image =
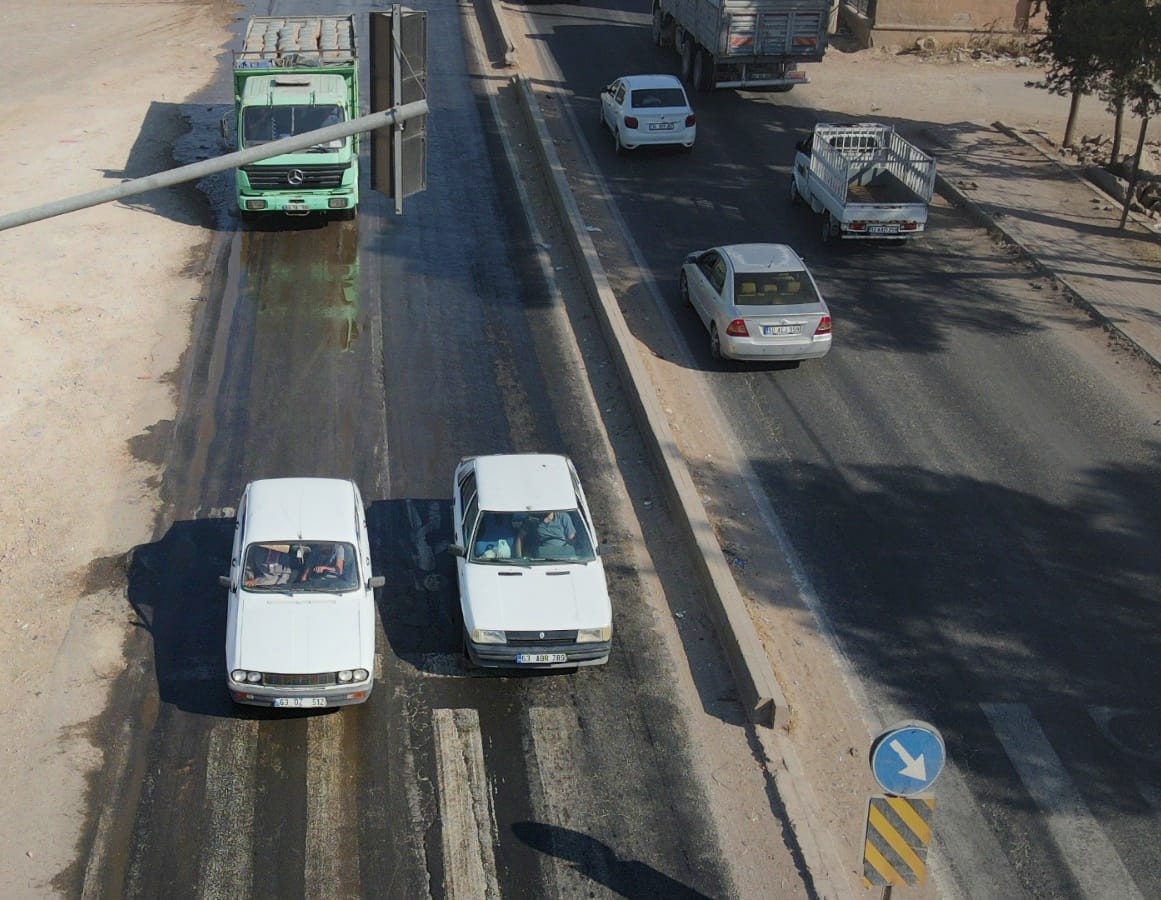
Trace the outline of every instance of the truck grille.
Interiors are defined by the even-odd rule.
[[[313,687],[333,685],[337,683],[336,672],[327,672],[325,673],[293,674],[263,673],[263,684],[267,686],[292,687]]]
[[[242,171],[246,174],[253,189],[260,190],[285,190],[290,191],[312,189],[328,189],[340,187],[345,173],[349,167],[349,163],[339,165],[265,166],[255,165],[242,167]]]
[[[506,639],[508,644],[517,646],[524,645],[534,645],[538,646],[572,644],[576,644],[577,630],[552,630],[550,631],[506,631]]]

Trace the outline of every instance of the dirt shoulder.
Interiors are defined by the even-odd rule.
[[[175,415],[172,374],[178,368],[200,292],[201,259],[212,235],[196,189],[187,186],[94,208],[0,233],[1,298],[5,353],[0,362],[0,470],[5,472],[0,507],[0,656],[9,688],[0,702],[6,737],[0,775],[7,787],[0,802],[0,880],[7,896],[49,896],[53,879],[73,861],[84,820],[85,777],[98,767],[108,749],[91,741],[85,724],[105,705],[107,683],[123,666],[122,647],[130,622],[120,561],[131,546],[151,539],[161,470],[153,450]],[[112,4],[98,0],[43,0],[0,8],[0,55],[9,62],[0,107],[0,134],[7,164],[0,168],[0,193],[7,212],[110,186],[122,179],[174,167],[174,143],[186,130],[184,100],[211,80],[236,7],[221,0]]]

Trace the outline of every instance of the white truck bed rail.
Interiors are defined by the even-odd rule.
[[[935,163],[933,158],[906,140],[889,125],[864,124],[855,126],[816,125],[811,155],[811,173],[842,207],[859,200],[851,197],[851,187],[866,186],[874,176],[885,171],[891,173],[912,196],[895,195],[892,199],[872,200],[876,205],[929,203],[934,193]]]

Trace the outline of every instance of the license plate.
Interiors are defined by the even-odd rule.
[[[327,702],[325,697],[306,697],[302,698],[275,698],[274,705],[277,708],[310,708],[325,707]]]
[[[673,123],[650,123],[649,130],[656,131],[673,130]]]
[[[286,212],[308,212],[309,210],[308,206],[304,203],[298,202],[290,202],[286,204]]]
[[[890,225],[870,225],[867,230],[869,234],[893,234],[898,233],[898,226]]]
[[[532,654],[522,653],[517,655],[516,659],[517,663],[526,664],[562,663],[567,661],[567,655],[564,653],[540,653]]]
[[[763,335],[768,336],[796,335],[801,333],[802,324],[790,325],[763,326]]]

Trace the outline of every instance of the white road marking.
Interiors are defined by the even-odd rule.
[[[203,900],[247,900],[252,894],[253,835],[255,810],[257,721],[242,719],[218,720],[211,731],[207,753],[205,801],[209,808],[209,824],[202,848],[197,896]]]
[[[439,781],[439,798],[445,895],[454,898],[500,899],[495,860],[496,829],[491,791],[487,783],[478,713],[472,709],[434,709],[432,713]]]
[[[1144,900],[1130,874],[1100,825],[1092,814],[1042,730],[1025,704],[980,704],[1026,789],[1039,807],[1062,859],[1083,896],[1092,898],[1115,897],[1125,900]]]
[[[343,770],[350,756],[343,745],[343,712],[313,716],[309,721],[307,735],[306,808],[306,830],[304,872],[304,891],[306,898],[325,900],[357,896],[359,853],[355,791],[343,784]]]

